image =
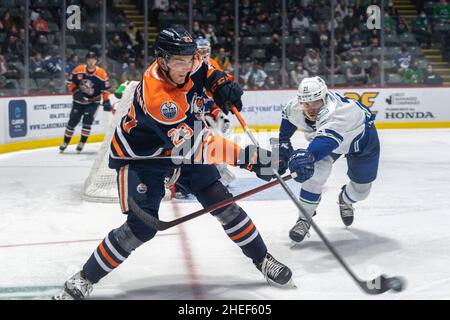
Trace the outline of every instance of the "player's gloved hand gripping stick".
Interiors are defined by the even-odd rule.
[[[333,255],[344,268],[351,277],[364,292],[368,294],[380,294],[392,289],[397,292],[399,292],[403,290],[406,284],[405,280],[401,277],[389,277],[385,275],[381,275],[372,280],[366,281],[360,280],[335,249],[316,224],[308,215],[297,198],[287,184],[280,176],[275,168],[272,168],[274,175],[288,195],[300,211],[304,218],[308,220],[310,224]],[[231,110],[240,123],[244,130],[255,145],[259,146],[259,144],[252,133],[248,129],[246,124],[236,107],[232,106]]]

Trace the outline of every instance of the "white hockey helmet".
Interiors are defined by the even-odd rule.
[[[318,76],[314,76],[316,77],[311,77],[303,79],[299,85],[298,90],[297,96],[300,103],[316,101],[321,99],[324,100],[328,91],[327,85],[323,79]]]
[[[198,51],[202,56],[204,61],[208,61],[210,57],[211,53],[211,46],[210,42],[206,39],[202,37],[200,37],[196,40]]]

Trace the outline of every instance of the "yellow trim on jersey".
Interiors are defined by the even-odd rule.
[[[25,141],[13,143],[8,144],[0,145],[0,154],[17,151],[33,149],[49,147],[54,146],[58,146],[62,143],[63,139],[62,137],[60,138],[54,138],[39,140]],[[98,135],[93,135],[89,136],[88,142],[100,142],[104,140],[104,135],[100,134],[96,134]],[[80,136],[74,136],[70,144],[78,144]]]

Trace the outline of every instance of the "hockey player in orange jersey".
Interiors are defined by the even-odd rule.
[[[82,125],[81,138],[76,148],[77,152],[81,152],[90,134],[92,124],[93,124],[98,107],[102,99],[102,102],[104,111],[111,111],[111,105],[109,99],[109,91],[110,87],[108,75],[105,70],[97,65],[98,60],[95,52],[89,52],[86,56],[86,64],[78,65],[67,78],[68,87],[73,96],[73,104],[68,123],[65,131],[63,143],[59,146],[60,152],[64,152],[70,142],[77,125],[82,121]]]
[[[112,138],[109,167],[116,170],[121,210],[126,214],[126,222],[119,227],[110,231],[88,259],[81,270],[67,280],[62,291],[54,299],[83,299],[89,296],[95,284],[126,260],[133,251],[156,235],[156,230],[143,223],[130,209],[128,202],[131,197],[150,215],[157,217],[161,200],[164,194],[164,178],[172,174],[206,207],[233,196],[219,181],[220,176],[214,164],[225,162],[254,172],[259,177],[265,180],[273,179],[272,166],[276,160],[272,159],[270,152],[255,146],[240,147],[222,137],[213,135],[201,119],[204,88],[211,93],[215,102],[225,113],[229,113],[231,104],[242,109],[241,97],[243,93],[238,84],[230,80],[226,74],[204,63],[197,53],[197,46],[188,32],[182,28],[169,28],[161,31],[156,40],[155,47],[156,60],[145,72],[142,80],[137,86],[128,114],[122,118]],[[211,212],[222,226],[227,235],[254,264],[269,283],[287,287],[291,283],[292,271],[269,254],[261,235],[247,213],[236,203]]]

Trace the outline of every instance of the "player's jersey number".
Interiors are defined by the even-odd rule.
[[[169,130],[167,134],[170,138],[172,142],[175,146],[179,146],[180,145],[185,141],[189,139],[193,136],[193,131],[188,125],[183,122],[176,127]]]

